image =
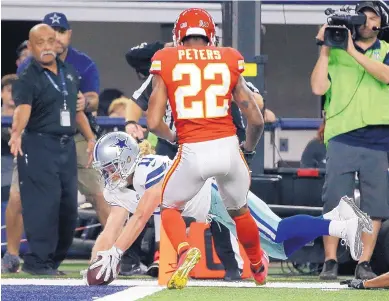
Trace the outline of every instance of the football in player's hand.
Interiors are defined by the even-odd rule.
[[[93,285],[107,285],[111,283],[114,279],[112,272],[108,280],[109,281],[104,281],[104,279],[106,275],[106,273],[103,273],[99,279],[96,279],[96,277],[99,272],[101,268],[101,266],[100,266],[93,269],[92,269],[89,267],[87,271],[87,279],[88,285],[92,286]],[[103,257],[99,256],[90,264],[90,266],[94,264],[94,263],[98,261]],[[117,273],[119,273],[120,267],[120,265],[118,265],[117,269]]]

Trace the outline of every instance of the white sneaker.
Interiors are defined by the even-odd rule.
[[[346,226],[341,233],[342,240],[340,244],[348,246],[350,247],[350,253],[352,258],[356,261],[358,261],[362,254],[363,250],[363,244],[361,240],[361,236],[363,228],[363,224],[361,220],[357,218],[353,218],[345,221],[346,222]]]
[[[369,216],[358,208],[353,199],[347,196],[343,196],[340,200],[339,205],[331,211],[326,214],[325,215],[327,219],[341,221],[358,218],[362,221],[363,231],[371,234],[373,230],[372,221]]]

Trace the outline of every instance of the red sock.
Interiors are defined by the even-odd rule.
[[[240,216],[233,218],[235,222],[237,231],[238,238],[240,242],[243,246],[250,261],[253,266],[256,267],[262,265],[261,256],[262,258],[262,251],[260,246],[260,242],[259,231],[255,222],[249,211],[246,212],[246,213]]]
[[[178,255],[180,255],[189,248],[188,240],[186,234],[186,225],[182,217],[180,212],[177,210],[168,208],[161,211],[161,218],[164,229],[172,245],[177,252]]]

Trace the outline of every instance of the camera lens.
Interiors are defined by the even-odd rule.
[[[347,37],[346,36],[345,31],[341,30],[336,30],[333,32],[332,39],[336,42],[340,42],[344,41]]]

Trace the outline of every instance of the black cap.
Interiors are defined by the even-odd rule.
[[[373,3],[373,1],[363,1],[358,3],[355,10],[357,13],[360,12],[365,9],[370,9],[376,13],[377,15],[381,17],[381,10],[377,4]]]

